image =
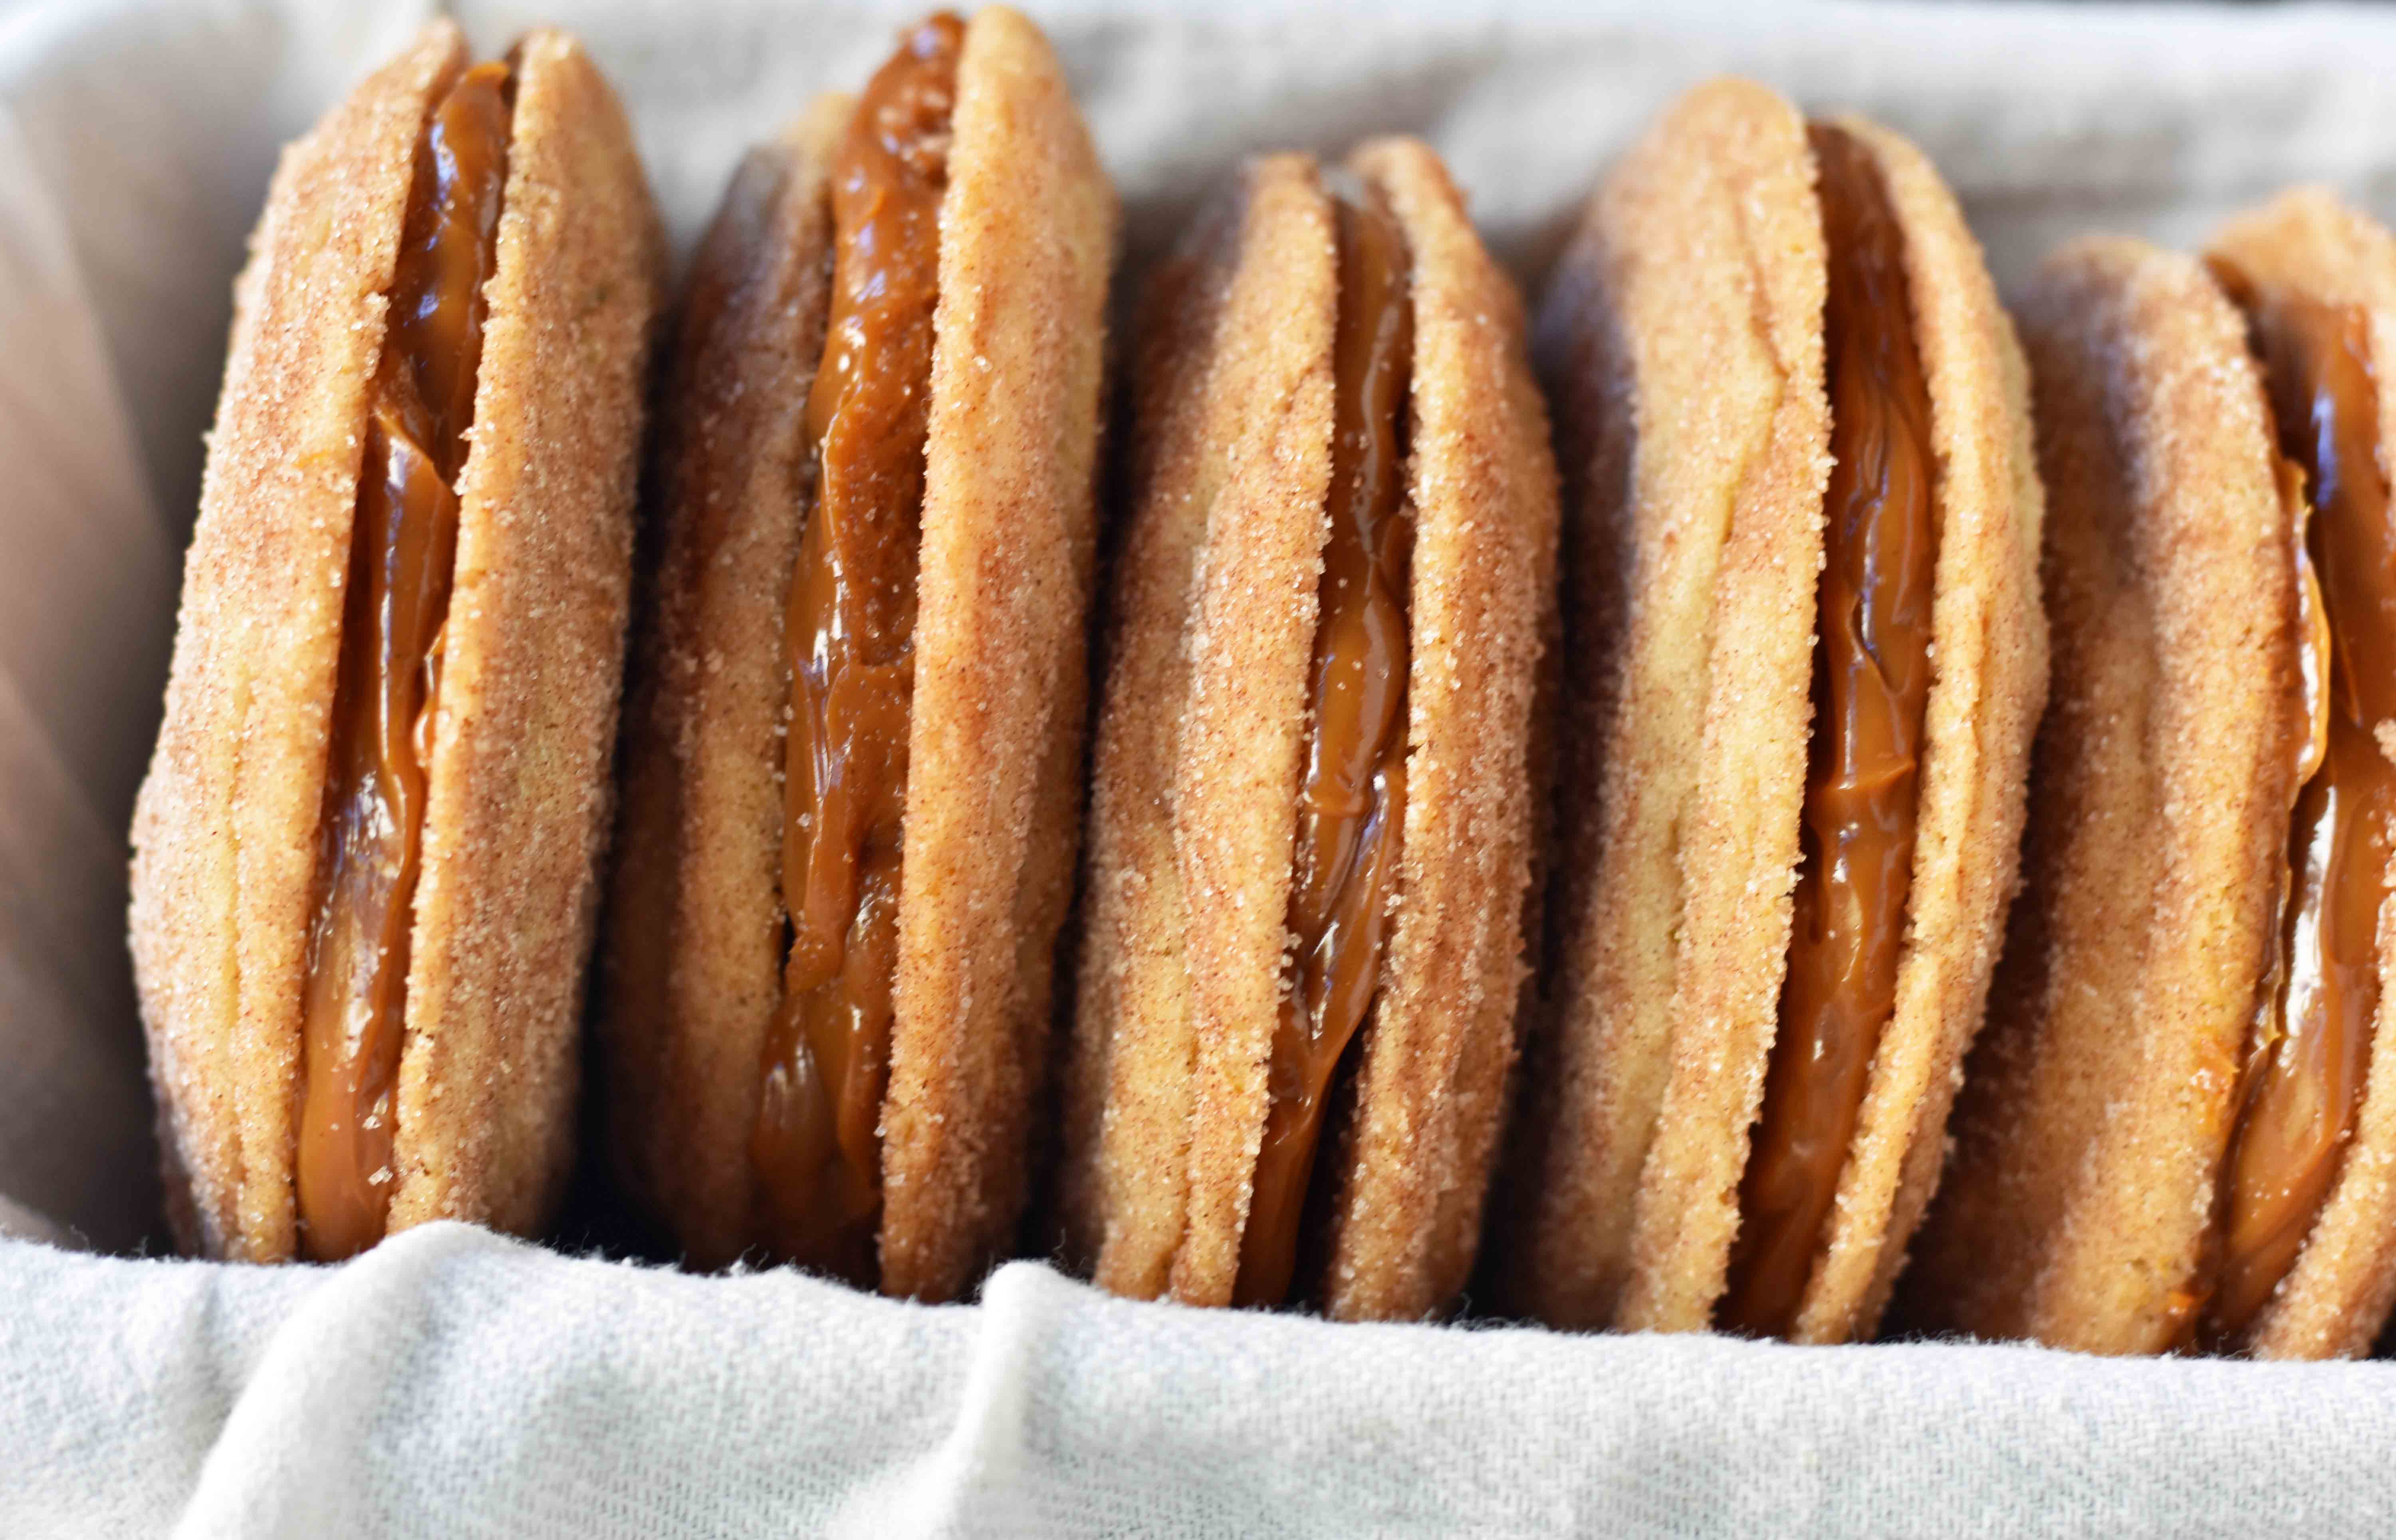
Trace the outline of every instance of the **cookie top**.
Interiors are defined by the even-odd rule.
[[[940,1299],[963,1293],[1012,1234],[1025,1198],[1028,1111],[1047,1052],[1051,951],[1070,897],[1086,684],[1085,622],[1095,564],[1097,459],[1107,294],[1117,221],[1115,196],[1049,44],[1019,13],[993,6],[973,17],[959,66],[949,188],[943,203],[921,563],[897,1005],[884,1126],[883,1288],[889,1293]]]
[[[459,528],[433,745],[407,1000],[409,1031],[401,1066],[392,1227],[470,1215],[510,1231],[536,1228],[559,1200],[571,1154],[583,974],[598,912],[598,870],[613,814],[611,766],[630,601],[633,500],[643,444],[647,361],[667,262],[665,239],[621,106],[580,45],[561,32],[534,30],[516,44],[514,124],[477,386],[473,447],[459,478]]]
[[[1802,120],[1773,93],[1743,82],[1717,82],[1686,95],[1617,166],[1593,197],[1539,308],[1533,346],[1556,408],[1566,521],[1564,732],[1558,779],[1564,852],[1550,922],[1557,941],[1554,1020],[1535,1044],[1521,1154],[1511,1182],[1522,1195],[1498,1281],[1514,1308],[1561,1326],[1599,1326],[1614,1319],[1631,1271],[1631,1211],[1668,1077],[1682,909],[1680,830],[1695,828],[1718,589],[1727,564],[1750,599],[1795,618],[1764,636],[1785,656],[1767,659],[1784,732],[1801,744],[1778,769],[1793,813],[1750,920],[1784,949],[1827,441],[1820,316],[1825,299],[1820,227]],[[1747,544],[1730,560],[1732,529],[1744,511]]]
[[[412,178],[414,144],[432,103],[469,62],[461,33],[437,21],[284,152],[235,292],[235,319],[191,550],[160,739],[135,811],[130,936],[162,1115],[170,1215],[185,1246],[242,1261],[286,1258],[298,1249],[291,1168],[302,972],[350,531],[362,460],[366,413]]]
[[[1408,492],[1415,508],[1407,777],[1400,910],[1382,989],[1363,1048],[1353,1122],[1334,1204],[1324,1309],[1337,1319],[1419,1319],[1444,1309],[1461,1289],[1475,1259],[1514,1051],[1514,1017],[1527,965],[1523,898],[1529,884],[1532,778],[1527,735],[1537,656],[1553,620],[1557,492],[1545,409],[1529,367],[1521,299],[1473,232],[1463,198],[1436,156],[1418,140],[1388,138],[1361,146],[1347,164],[1383,197],[1404,235],[1411,257],[1414,339]]]
[[[1909,1314],[1985,1336],[2023,1336],[2091,1351],[2158,1351],[2180,1327],[2205,1231],[2264,954],[2293,792],[2283,741],[2296,670],[2293,522],[2276,485],[2271,425],[2240,318],[2196,261],[2130,241],[2076,242],[2048,259],[2021,307],[2037,388],[2041,466],[2052,504],[2043,578],[2054,635],[2053,703],[2039,738],[2022,894],[1956,1117],[1949,1172],[1908,1281]]]
[[[1093,790],[1088,912],[1076,1023],[1073,1160],[1088,1168],[1068,1180],[1067,1211],[1101,1285],[1121,1294],[1228,1304],[1267,1105],[1265,1065],[1277,1009],[1292,867],[1298,760],[1329,482],[1337,271],[1331,206],[1307,157],[1282,154],[1255,160],[1199,219],[1151,285],[1135,365],[1128,528],[1119,564]]]

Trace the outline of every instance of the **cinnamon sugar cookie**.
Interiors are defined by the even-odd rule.
[[[162,736],[135,814],[130,928],[179,1238],[206,1255],[253,1260],[343,1257],[409,1224],[454,1216],[529,1232],[553,1207],[568,1162],[581,975],[592,928],[628,599],[632,511],[648,336],[664,264],[661,235],[621,110],[578,44],[558,32],[532,32],[501,61],[472,66],[458,29],[438,21],[286,152],[236,292],[236,321],[193,542]]]
[[[2025,895],[1958,1120],[1950,1172],[1905,1294],[1915,1322],[2110,1353],[2193,1347],[2273,1357],[2353,1356],[2367,1350],[2396,1293],[2396,1067],[2384,980],[2396,962],[2396,928],[2383,924],[2396,780],[2389,760],[2396,634],[2388,625],[2389,467],[2396,405],[2379,386],[2396,354],[2396,241],[2325,192],[2300,190],[2231,223],[2204,266],[2126,240],[2085,241],[2051,259],[2025,312],[2038,374],[2042,457],[2057,511],[2045,553],[2057,644],[2055,701],[2039,742]]]
[[[1471,230],[1461,197],[1431,151],[1389,139],[1360,148],[1332,186],[1302,154],[1260,158],[1204,214],[1149,293],[1135,372],[1128,534],[1113,581],[1109,671],[1098,728],[1084,936],[1069,1072],[1062,1201],[1068,1252],[1113,1292],[1213,1305],[1315,1298],[1337,1318],[1411,1319],[1444,1309],[1472,1266],[1513,1046],[1531,815],[1527,750],[1533,674],[1551,591],[1556,499],[1543,411],[1527,367],[1519,299]]]
[[[2013,875],[2028,742],[2043,698],[2045,657],[2035,565],[2042,501],[2031,461],[2025,367],[1969,231],[1933,167],[1904,139],[1853,117],[1811,125],[1766,88],[1726,80],[1690,92],[1618,166],[1594,198],[1542,304],[1536,347],[1557,400],[1567,497],[1564,847],[1554,901],[1551,1016],[1535,1037],[1525,1125],[1506,1180],[1505,1247],[1492,1276],[1509,1306],[1559,1325],[1737,1330],[1830,1342],[1870,1332],[1936,1176],[1956,1069],[1977,1025]]]
[[[1115,229],[1115,200],[1046,40],[1018,13],[992,7],[966,24],[943,14],[911,29],[858,100],[831,100],[742,166],[696,259],[664,407],[662,551],[655,618],[638,645],[624,751],[625,807],[606,942],[601,1037],[614,1158],[692,1262],[712,1267],[754,1252],[928,1300],[958,1297],[1011,1240],[1025,1196],[1029,1112],[1048,1038],[1051,954],[1070,896],[1077,821],[1106,289]]]

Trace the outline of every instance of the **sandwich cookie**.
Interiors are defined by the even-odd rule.
[[[237,1260],[339,1259],[400,1227],[451,1216],[528,1233],[552,1211],[569,1162],[581,976],[592,935],[626,619],[644,374],[664,260],[662,238],[622,112],[578,43],[537,30],[500,60],[474,65],[455,25],[437,21],[285,153],[235,293],[236,317],[193,542],[161,737],[135,813],[130,935],[161,1116],[171,1220],[187,1247]]]
[[[1596,193],[1543,302],[1536,347],[1556,401],[1567,493],[1566,739],[1558,791],[1565,842],[1551,930],[1558,940],[1497,1285],[1510,1307],[1560,1326],[1735,1331],[1830,1343],[1870,1333],[1938,1172],[1950,1091],[1980,1012],[2015,867],[2028,746],[2043,698],[2045,661],[2035,564],[2041,512],[2020,352],[1954,200],[1919,151],[1858,118],[1810,123],[1766,88],[1724,80],[1683,98]]]
[[[859,98],[825,100],[784,138],[747,157],[696,258],[662,412],[662,550],[653,621],[638,644],[624,750],[625,805],[606,939],[601,1032],[613,1155],[637,1195],[700,1267],[756,1253],[922,1299],[953,1299],[1011,1242],[1025,1195],[1029,1111],[1047,1053],[1051,957],[1070,894],[1076,844],[1106,292],[1116,219],[1114,198],[1046,40],[1018,13],[993,7],[966,23],[942,14],[911,29]]]
[[[1109,669],[1098,733],[1083,939],[1068,1075],[1061,1207],[1067,1251],[1108,1290],[1207,1306],[1312,1300],[1336,1318],[1418,1319],[1445,1308],[1471,1268],[1513,1047],[1532,821],[1527,744],[1534,671],[1551,600],[1554,479],[1516,293],[1480,245],[1445,168],[1419,142],[1371,142],[1328,177],[1303,154],[1258,158],[1201,217],[1148,294],[1131,400],[1127,531],[1113,584]]]
[[[2389,482],[2396,403],[2380,386],[2396,358],[2396,240],[2323,192],[2294,192],[2225,229],[2204,265],[2125,240],[2085,241],[2050,259],[2023,313],[2036,367],[2042,461],[2057,508],[2045,555],[2057,644],[2054,701],[2037,750],[2025,889],[1957,1120],[1955,1154],[1906,1296],[1920,1324],[2113,1354],[2190,1348],[2279,1358],[2352,1356],[2367,1351],[2396,1293],[2396,1061],[2384,982],[2396,962],[2396,926],[2384,923],[2396,802],[2396,540]]]

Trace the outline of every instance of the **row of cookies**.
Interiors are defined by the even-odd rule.
[[[2395,409],[2372,385],[2396,328],[2396,246],[2322,194],[2294,194],[2227,232],[2210,265],[2119,240],[2059,253],[2024,299],[2027,363],[1951,194],[1912,146],[1861,119],[1810,122],[1764,87],[1721,82],[1690,93],[1604,179],[1530,323],[1435,155],[1409,139],[1246,164],[1146,283],[1107,429],[1114,195],[1044,38],[1002,7],[913,26],[857,99],[828,98],[742,164],[685,281],[657,366],[646,505],[634,498],[663,246],[621,113],[579,46],[549,32],[481,66],[440,22],[287,153],[245,272],[158,750],[136,816],[132,932],[178,1233],[214,1256],[336,1259],[441,1215],[537,1232],[569,1169],[585,1014],[606,1163],[693,1265],[770,1256],[921,1299],[958,1298],[1000,1256],[1055,1253],[1120,1294],[1407,1320],[1475,1301],[1550,1323],[1855,1339],[1896,1321],[2122,1352],[2200,1346],[2310,1356],[2367,1348],[2396,1282],[2396,1072],[2370,1077],[2389,842],[2375,671]]]

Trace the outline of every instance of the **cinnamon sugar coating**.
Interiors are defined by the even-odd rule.
[[[610,774],[629,610],[633,509],[650,343],[666,270],[663,235],[622,110],[585,52],[570,36],[540,29],[518,43],[514,129],[480,370],[472,450],[459,476],[460,527],[433,747],[399,1095],[392,1228],[452,1216],[529,1233],[554,1209],[572,1154],[584,965],[591,953],[614,798]]]
[[[1399,916],[1380,996],[1364,1040],[1352,1124],[1340,1161],[1324,1306],[1335,1319],[1421,1319],[1447,1308],[1475,1263],[1514,1055],[1514,1017],[1527,967],[1523,916],[1532,825],[1528,742],[1534,677],[1554,605],[1557,492],[1545,409],[1529,368],[1522,299],[1472,232],[1463,198],[1434,154],[1417,140],[1391,138],[1364,144],[1348,164],[1386,197],[1412,251],[1415,337],[1409,494],[1417,510],[1410,617],[1408,786]]]
[[[1702,863],[1729,894],[1747,964],[1710,982],[1740,1000],[1739,1042],[1697,1063],[1738,1061],[1731,1103],[1689,1134],[1709,1148],[1740,1137],[1756,1102],[1787,936],[1806,719],[1806,681],[1829,429],[1821,331],[1825,259],[1802,121],[1778,97],[1747,83],[1717,82],[1687,95],[1605,179],[1558,267],[1537,319],[1534,352],[1551,388],[1564,489],[1564,736],[1558,778],[1564,850],[1554,908],[1556,1019],[1527,1048],[1533,1067],[1517,1162],[1506,1180],[1520,1195],[1498,1277],[1511,1306],[1556,1325],[1592,1327],[1616,1320],[1633,1279],[1634,1207],[1680,1038],[1675,986],[1690,916],[1682,872]],[[1754,762],[1702,773],[1710,739],[1743,724]],[[1729,862],[1739,803],[1772,827],[1749,830],[1745,863]],[[1723,1198],[1736,1189],[1737,1154],[1714,1182]],[[1706,1023],[1715,1042],[1733,1025]]]
[[[1097,471],[1106,298],[1117,223],[1116,198],[1046,39],[1018,12],[993,6],[973,17],[960,61],[950,189],[943,205],[925,493],[895,1032],[884,1118],[883,1288],[928,1299],[959,1295],[1010,1241],[1026,1199],[1029,1111],[1048,1055],[1052,959],[1078,849],[1087,612],[1095,568]]]

